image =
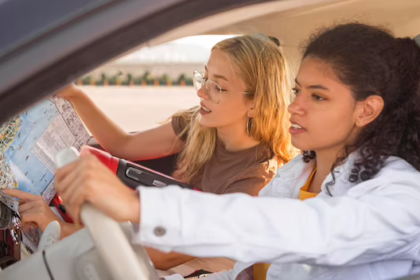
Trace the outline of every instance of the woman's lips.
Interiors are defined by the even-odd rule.
[[[293,134],[298,134],[306,131],[306,129],[304,128],[299,124],[295,122],[291,122],[291,126],[289,130],[290,133]]]
[[[212,111],[206,107],[203,103],[200,103],[201,108],[200,109],[200,114],[202,115],[206,115],[211,113]]]

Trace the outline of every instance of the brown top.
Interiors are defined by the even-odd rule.
[[[221,141],[217,141],[215,152],[212,158],[205,164],[202,175],[191,185],[203,191],[217,194],[232,193],[246,193],[257,197],[260,190],[272,180],[278,167],[277,156],[264,143],[245,150],[232,152],[225,149],[224,145]],[[183,117],[176,116],[172,118],[172,127],[178,136],[188,124]],[[181,140],[186,141],[186,136]]]

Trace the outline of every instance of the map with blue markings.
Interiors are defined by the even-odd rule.
[[[71,104],[67,101],[56,97],[53,97],[42,101],[26,111],[23,112],[1,126],[0,131],[0,184],[2,188],[16,188],[37,195],[42,195],[48,204],[55,194],[54,187],[54,175],[56,168],[54,157],[57,151],[67,147],[73,146],[79,149],[88,142],[90,137],[88,132],[74,110]]]

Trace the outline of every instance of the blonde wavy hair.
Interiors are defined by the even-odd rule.
[[[288,131],[289,125],[287,108],[290,102],[291,94],[288,68],[278,46],[266,36],[260,34],[252,36],[246,35],[227,39],[216,44],[212,50],[219,49],[228,55],[230,61],[246,85],[246,91],[254,94],[244,95],[254,101],[254,116],[249,134],[256,140],[267,144],[280,160],[280,165],[287,162],[294,157],[294,150],[291,144],[291,138]],[[200,124],[199,106],[174,115],[179,116],[188,124],[178,139],[186,138],[186,142],[178,158],[177,169],[172,176],[185,183],[193,183],[202,171],[204,166],[212,157],[216,148],[217,132],[216,128],[205,127]]]

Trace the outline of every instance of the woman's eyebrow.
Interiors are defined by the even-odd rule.
[[[330,90],[326,87],[322,85],[312,85],[307,88],[315,89],[318,89],[328,91]]]
[[[330,90],[326,87],[322,85],[311,85],[306,88],[315,89],[319,89],[328,91]],[[295,83],[299,86],[302,87],[298,81],[299,80],[295,79]]]
[[[218,79],[222,79],[226,81],[228,81],[228,80],[225,76],[217,74],[214,74],[213,77]],[[205,69],[208,73],[208,69],[207,66],[205,66]]]

